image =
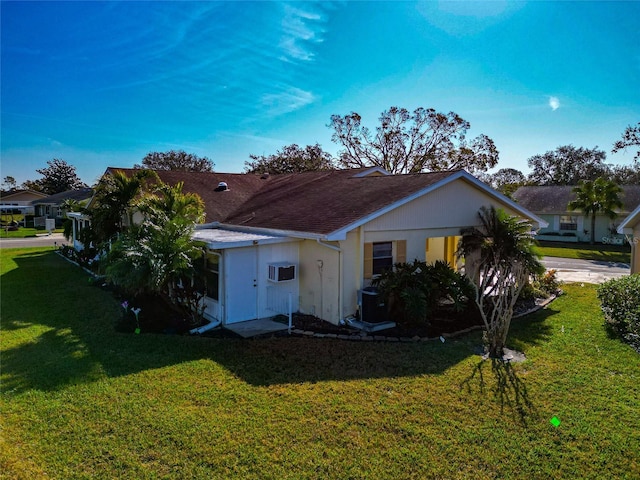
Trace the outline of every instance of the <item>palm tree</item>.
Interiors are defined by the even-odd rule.
[[[543,273],[544,269],[534,248],[534,241],[531,226],[527,221],[508,215],[502,209],[481,207],[478,213],[481,226],[463,229],[457,255],[466,259],[465,269],[475,288],[475,300],[486,328],[486,339],[490,356],[502,358],[514,306],[522,289],[528,283],[530,275]]]
[[[144,215],[141,223],[130,228],[114,245],[107,258],[107,277],[122,288],[135,295],[144,292],[158,294],[178,307],[183,299],[179,297],[176,287],[181,280],[193,276],[195,260],[202,256],[202,250],[191,238],[196,224],[204,218],[204,203],[198,195],[182,192],[182,183],[172,186],[160,183],[153,191],[145,193],[136,204],[136,208]]]
[[[95,238],[100,243],[109,240],[116,235],[124,231],[125,227],[124,219],[126,219],[126,225],[131,226],[133,222],[134,201],[141,193],[149,188],[150,183],[159,181],[156,173],[151,170],[140,170],[129,176],[121,171],[117,170],[103,177],[97,185],[94,204],[90,212],[92,228]]]
[[[618,185],[611,181],[600,177],[593,181],[581,181],[578,186],[574,187],[571,191],[577,195],[575,199],[569,202],[568,206],[568,210],[581,210],[585,216],[591,216],[590,244],[595,244],[595,230],[596,214],[601,213],[613,219],[617,216],[614,208],[621,208],[623,205],[619,197],[622,190]]]

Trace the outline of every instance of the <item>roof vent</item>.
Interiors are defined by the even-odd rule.
[[[215,189],[216,192],[224,191],[228,191],[229,190],[228,186],[226,182],[219,182],[218,186]]]
[[[270,175],[269,172],[264,172],[261,176],[260,178],[263,179],[268,179]]]

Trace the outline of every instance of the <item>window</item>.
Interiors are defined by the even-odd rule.
[[[577,226],[577,217],[573,216],[561,216],[560,219],[560,223],[559,227],[561,231],[576,231],[578,227]]]
[[[373,275],[378,275],[387,269],[391,269],[395,263],[402,263],[406,262],[407,254],[407,244],[406,240],[394,240],[396,241],[379,242],[375,243],[365,242],[363,254],[363,279],[371,279]]]
[[[374,276],[383,273],[384,271],[393,267],[393,254],[392,242],[381,242],[379,243],[373,243],[373,268],[372,272]]]
[[[217,301],[219,300],[219,274],[220,256],[216,254],[207,254],[206,259],[205,277],[206,281],[206,296]]]

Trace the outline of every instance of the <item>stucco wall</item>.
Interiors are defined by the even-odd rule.
[[[477,214],[480,207],[492,205],[503,208],[510,214],[516,215],[516,212],[499,203],[494,199],[465,180],[459,179],[428,194],[413,200],[402,206],[365,224],[365,232],[376,232],[392,230],[411,230],[437,227],[440,233],[431,236],[446,236],[459,234],[460,228],[479,224]]]
[[[306,240],[300,243],[300,257],[299,308],[302,313],[315,315],[323,319],[337,324],[339,319],[338,301],[339,291],[339,253],[312,240]],[[338,242],[329,243],[338,247]]]

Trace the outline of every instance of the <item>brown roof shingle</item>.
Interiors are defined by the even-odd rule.
[[[362,169],[274,175],[264,178],[258,175],[170,171],[156,171],[161,180],[168,184],[184,183],[183,191],[200,195],[205,204],[206,222],[219,222],[233,225],[313,233],[323,235],[336,231],[401,200],[446,178],[456,172],[443,172],[401,175],[355,177]],[[220,182],[226,182],[230,190],[224,191],[214,191]],[[111,168],[107,170],[120,170],[126,173],[134,171],[130,169]]]

